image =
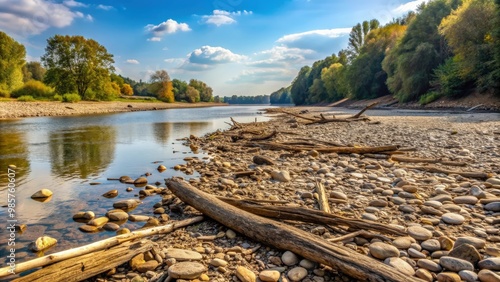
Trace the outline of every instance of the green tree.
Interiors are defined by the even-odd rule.
[[[150,92],[154,93],[156,97],[160,100],[165,101],[170,101],[170,92],[168,91],[172,91],[172,97],[173,95],[173,88],[171,89],[168,88],[172,86],[172,82],[168,86],[168,82],[171,82],[170,78],[167,71],[165,70],[156,70],[150,77],[150,83],[149,88]]]
[[[11,91],[22,86],[23,82],[23,73],[22,68],[25,63],[26,50],[24,46],[13,39],[4,32],[0,31],[0,96],[9,96]]]
[[[122,87],[121,88],[121,94],[128,96],[132,96],[134,93],[133,88],[129,85],[131,84],[124,83]]]
[[[353,59],[358,56],[361,51],[361,49],[364,45],[368,34],[370,31],[378,28],[380,24],[378,20],[372,18],[372,20],[359,23],[353,27],[349,35],[349,41],[348,46],[349,58]]]
[[[415,99],[429,90],[434,69],[444,62],[450,55],[449,48],[444,39],[438,32],[438,27],[444,17],[448,16],[452,10],[457,8],[460,4],[460,0],[436,0],[420,6],[418,15],[410,23],[405,34],[397,46],[390,51],[385,58],[383,64],[384,71],[388,74],[387,85],[391,92],[401,101],[407,101]]]
[[[93,87],[98,88],[100,84],[110,80],[110,72],[114,70],[113,63],[114,63],[113,56],[107,52],[106,48],[93,39],[87,39],[82,36],[56,35],[47,40],[48,44],[41,59],[44,65],[47,69],[45,80],[47,84],[55,87],[58,93],[65,93],[76,92],[83,98],[88,90]]]
[[[327,68],[322,69],[321,78],[323,82],[328,95],[328,101],[332,102],[340,100],[343,98],[348,96],[348,85],[346,79],[346,72],[347,68],[340,63],[335,63]]]
[[[40,62],[39,62],[34,61],[26,63],[23,67],[23,81],[26,82],[32,79],[35,80],[39,81],[43,81],[46,71],[46,69],[42,66]]]
[[[173,89],[174,95],[176,101],[187,101],[186,92],[187,94],[188,83],[185,81],[184,81],[177,79],[173,79],[172,81],[173,85]]]
[[[311,69],[309,66],[305,66],[300,69],[300,70],[297,76],[292,83],[291,91],[291,95],[293,100],[296,105],[302,105],[306,103],[308,92],[309,85],[308,84],[308,78],[311,71]]]
[[[496,69],[496,65],[494,55],[494,40],[493,35],[495,24],[495,4],[493,0],[466,0],[459,8],[454,11],[448,17],[444,18],[439,27],[439,32],[445,37],[455,56],[453,61],[459,69],[457,80],[472,81],[482,90],[492,89],[495,83],[494,73]]]
[[[175,100],[173,90],[173,86],[172,81],[162,81],[161,84],[161,88],[158,93],[158,99],[160,99],[160,100],[168,103],[172,103],[176,101]]]
[[[500,0],[495,0],[496,4],[496,17],[495,27],[493,35],[494,45],[495,51],[496,70],[494,74],[494,79],[497,81],[496,86],[496,92],[500,97],[500,83],[497,82],[500,81]]]
[[[205,102],[211,102],[213,99],[213,91],[211,87],[210,87],[205,83],[201,81],[195,79],[191,79],[189,82],[189,86],[193,87],[199,91],[200,99],[200,101]]]

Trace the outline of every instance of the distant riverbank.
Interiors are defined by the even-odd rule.
[[[124,112],[139,111],[158,110],[178,108],[194,108],[201,107],[228,106],[224,103],[171,103],[149,102],[86,102],[72,103],[50,102],[29,102],[5,101],[0,103],[0,119],[6,119],[28,117],[55,116],[63,116],[78,115],[95,114]]]

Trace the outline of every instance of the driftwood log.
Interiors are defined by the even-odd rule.
[[[455,174],[460,175],[464,177],[471,178],[486,179],[492,177],[492,174],[481,172],[466,172],[451,170],[441,168],[433,166],[407,166],[404,168],[419,170],[434,173]]]
[[[328,198],[326,195],[325,189],[323,184],[318,181],[316,181],[316,191],[318,195],[318,203],[320,210],[326,213],[330,213],[330,208],[328,200]]]
[[[131,240],[159,234],[163,234],[171,232],[176,229],[180,228],[202,221],[203,217],[200,216],[180,221],[165,225],[142,230],[135,231],[127,234],[120,235],[102,240],[88,245],[48,255],[28,261],[16,264],[15,273],[17,274],[35,268],[44,266],[61,261],[109,248]],[[9,272],[10,267],[0,268],[0,278],[8,276],[12,273]]]
[[[79,256],[56,263],[23,277],[12,280],[14,282],[41,282],[54,281],[74,282],[81,281],[94,276],[118,266],[130,260],[135,256],[150,250],[153,248],[153,243],[148,240],[138,240],[126,242],[110,248]]]
[[[228,227],[254,240],[285,250],[291,251],[310,260],[329,266],[355,278],[365,281],[406,281],[413,282],[422,281],[417,278],[406,275],[394,268],[367,256],[358,253],[348,248],[332,244],[313,234],[285,224],[258,216],[241,210],[224,202],[209,194],[202,192],[184,181],[171,179],[166,181],[168,188],[183,201],[208,216]]]
[[[400,236],[407,235],[405,231],[389,225],[385,224],[361,219],[351,218],[341,216],[316,210],[289,206],[276,206],[262,205],[251,200],[238,200],[230,198],[218,197],[221,200],[238,208],[253,214],[269,218],[284,220],[292,220],[325,225],[337,225],[350,227],[351,229],[368,230]]]
[[[413,163],[430,163],[435,164],[437,163],[450,166],[466,166],[466,162],[450,161],[438,159],[420,158],[413,157],[393,155],[391,158],[392,161],[402,162]]]
[[[253,142],[248,145],[255,145],[261,147],[278,150],[297,151],[315,150],[319,152],[326,153],[332,153],[350,154],[352,153],[363,154],[372,153],[370,154],[379,153],[384,153],[388,152],[391,153],[398,150],[398,146],[392,145],[388,146],[368,147],[333,147],[311,146],[292,146],[274,142]]]

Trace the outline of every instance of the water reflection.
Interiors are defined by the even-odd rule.
[[[12,164],[17,166],[16,173],[16,182],[22,182],[30,172],[29,150],[26,141],[26,137],[24,132],[14,132],[5,130],[1,130],[0,133],[0,172],[0,190],[7,189],[7,167]]]
[[[60,177],[71,178],[77,177],[85,179],[92,175],[96,175],[106,169],[113,160],[115,152],[116,132],[114,128],[109,126],[91,126],[81,128],[78,130],[61,130],[51,132],[49,136],[50,142],[50,153],[52,173]]]
[[[172,131],[172,123],[166,122],[164,123],[154,123],[153,125],[154,137],[157,142],[166,145],[171,137],[170,136],[170,135]]]

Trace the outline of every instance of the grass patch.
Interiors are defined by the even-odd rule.
[[[419,104],[424,105],[428,104],[437,100],[443,96],[443,94],[436,92],[432,91],[434,92],[430,92],[423,95],[419,98]]]
[[[81,101],[81,96],[75,93],[67,93],[62,96],[62,100],[63,102],[72,103],[76,103],[80,101]]]
[[[32,102],[36,101],[32,96],[28,95],[24,95],[19,97],[18,96],[17,101],[24,102]]]

